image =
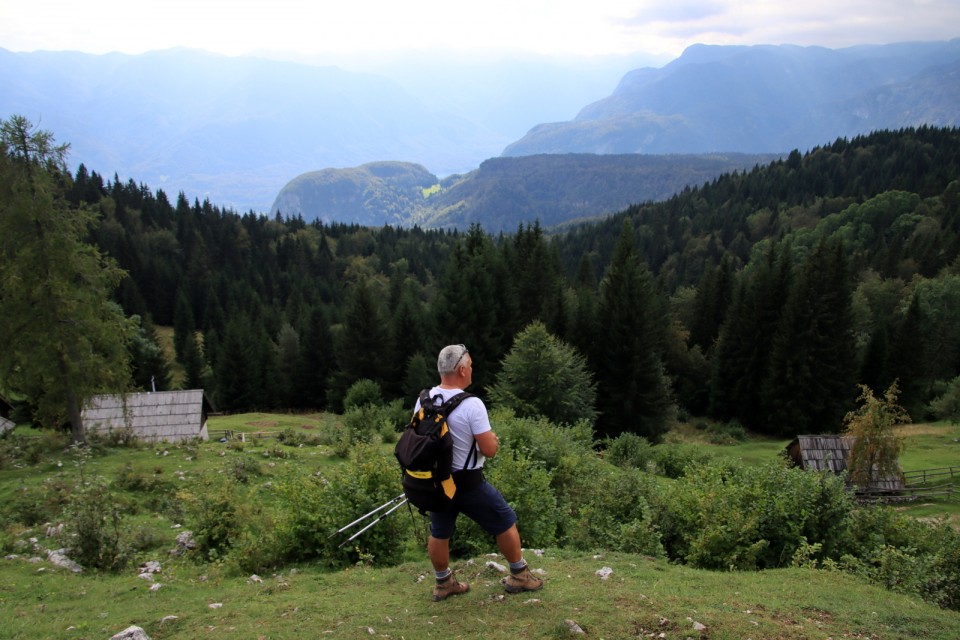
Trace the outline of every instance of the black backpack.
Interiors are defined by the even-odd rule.
[[[430,397],[426,388],[420,395],[420,407],[405,427],[395,447],[395,455],[402,469],[402,483],[405,495],[411,504],[422,512],[447,510],[457,490],[473,487],[482,480],[482,470],[467,469],[477,462],[476,442],[474,441],[464,469],[455,472],[452,468],[453,442],[446,420],[462,401],[474,395],[463,392],[438,405],[442,395]]]

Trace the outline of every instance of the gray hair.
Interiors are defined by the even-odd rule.
[[[437,366],[438,373],[442,376],[447,374],[454,373],[458,366],[469,351],[463,344],[458,344],[454,345],[448,345],[441,350],[438,357]]]

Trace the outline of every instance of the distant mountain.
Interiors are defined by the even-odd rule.
[[[377,73],[347,71],[344,67],[244,57],[227,57],[193,50],[175,49],[132,56],[120,54],[90,55],[73,52],[14,53],[0,48],[0,118],[21,114],[72,147],[69,159],[74,169],[80,163],[110,178],[132,179],[176,196],[178,192],[242,211],[265,211],[283,185],[296,175],[325,167],[350,167],[375,161],[398,160],[418,163],[443,176],[470,171],[543,118],[570,117],[585,103],[607,94],[630,65],[630,58],[612,58],[581,63],[549,58],[470,60],[396,57],[378,64],[357,64]]]
[[[721,154],[673,156],[565,154],[488,159],[477,170],[441,181],[421,166],[409,163],[372,163],[350,169],[327,169],[300,175],[282,189],[270,211],[289,217],[301,216],[306,220],[353,223],[371,226],[390,225],[464,229],[475,222],[489,232],[514,232],[520,223],[540,222],[545,228],[580,219],[597,218],[643,202],[664,200],[690,186],[698,186],[723,174],[770,163],[776,155]]]
[[[326,68],[249,58],[233,58],[187,50],[168,50],[133,56],[118,54],[95,56],[69,52],[17,54],[0,49],[0,115],[22,114],[72,147],[70,160],[111,176],[114,172],[158,188],[237,208],[263,211],[290,177],[320,166],[348,166],[376,159],[400,158],[424,162],[434,167],[463,169],[464,150],[487,149],[490,137],[477,126],[429,108],[386,78]]]
[[[833,50],[818,47],[776,46],[691,46],[678,59],[660,68],[641,68],[626,74],[612,95],[583,108],[572,121],[538,125],[503,151],[504,157],[552,153],[688,153],[733,152],[762,153],[809,149],[841,137],[850,137],[876,130],[923,125],[954,126],[960,123],[960,38],[946,42],[864,46]]]
[[[363,226],[408,225],[422,208],[430,189],[438,185],[439,179],[419,164],[397,162],[376,162],[349,169],[328,169],[302,174],[285,185],[271,207],[271,212],[290,217],[301,216],[308,221],[355,223]]]

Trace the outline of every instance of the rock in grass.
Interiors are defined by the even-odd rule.
[[[571,634],[585,634],[585,631],[574,621],[569,619],[564,621],[564,622],[568,629]]]
[[[109,639],[111,640],[151,640],[143,629],[137,626],[131,626],[126,629],[116,634]]]

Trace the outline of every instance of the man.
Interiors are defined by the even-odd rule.
[[[441,601],[450,596],[465,593],[469,590],[469,585],[456,580],[449,566],[449,544],[458,515],[462,513],[472,519],[483,529],[494,536],[500,551],[509,563],[511,573],[502,581],[508,593],[539,590],[543,585],[543,580],[533,575],[523,558],[516,514],[496,488],[483,479],[478,485],[456,490],[450,509],[440,512],[430,512],[430,536],[428,542],[428,555],[435,572],[436,582],[433,592],[433,601]],[[453,440],[453,470],[463,470],[476,442],[476,461],[468,468],[481,469],[486,458],[495,456],[499,446],[498,438],[492,430],[484,403],[478,397],[469,397],[445,418]],[[437,366],[441,382],[429,391],[430,397],[442,396],[442,403],[465,390],[472,382],[472,358],[464,344],[446,346],[440,352]]]

